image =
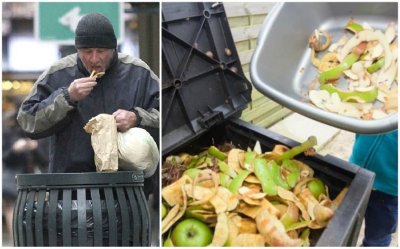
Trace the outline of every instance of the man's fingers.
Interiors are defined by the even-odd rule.
[[[119,109],[112,114],[115,118],[116,117],[122,113],[124,111],[121,109]]]
[[[113,113],[114,117],[115,118],[118,130],[124,132],[133,127],[136,121],[136,117],[135,117],[134,113],[131,112],[126,110],[120,109]]]
[[[81,94],[86,96],[90,94],[90,92],[94,89],[92,88],[89,88],[81,90]]]
[[[87,82],[74,82],[76,88],[87,88],[92,87],[92,88],[97,85],[97,82],[95,81],[89,81]]]
[[[75,79],[71,84],[68,89],[69,94],[72,101],[79,101],[83,99],[85,97],[90,94],[90,93],[97,84],[96,80],[92,78],[87,77],[85,78]]]
[[[85,78],[80,78],[75,81],[84,82],[96,82],[96,78],[90,77],[83,77]]]
[[[124,132],[128,130],[130,128],[129,125],[128,125],[124,122],[118,122],[116,123],[117,129],[119,132]]]

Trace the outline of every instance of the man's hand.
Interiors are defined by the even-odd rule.
[[[87,77],[83,78],[77,79],[72,82],[68,88],[68,90],[71,100],[75,102],[79,101],[83,99],[90,94],[90,93],[97,84],[96,79],[90,77]]]
[[[131,112],[126,110],[118,109],[117,111],[113,113],[113,115],[115,118],[118,131],[123,132],[124,132],[135,126],[137,119],[137,118],[134,112]]]

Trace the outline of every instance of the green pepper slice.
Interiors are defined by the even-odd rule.
[[[218,160],[218,163],[217,163],[219,167],[220,171],[221,171],[226,174],[233,178],[234,177],[238,174],[234,171],[234,169],[230,167],[229,166],[229,165],[223,161]]]
[[[355,101],[360,102],[364,102],[368,103],[372,102],[377,98],[378,94],[378,90],[376,87],[369,91],[362,92],[358,91],[346,91],[339,89],[335,87],[331,84],[324,84],[326,85],[321,85],[320,88],[321,90],[325,90],[332,94],[333,93],[337,93],[342,101],[349,102],[353,102]]]
[[[222,172],[219,172],[218,175],[220,184],[222,187],[229,188],[229,185],[231,181],[231,177],[228,175]]]
[[[292,172],[287,175],[286,180],[288,184],[290,189],[296,186],[296,185],[300,178],[300,172]]]
[[[385,62],[384,57],[381,57],[380,59],[371,65],[367,68],[368,73],[372,74],[373,73],[379,70],[383,67],[384,63]]]
[[[287,183],[282,179],[279,166],[275,161],[271,160],[270,162],[269,160],[267,167],[274,182],[281,187],[287,190],[289,190],[289,187]]]
[[[245,154],[245,158],[244,163],[246,167],[252,167],[250,166],[254,163],[253,162],[257,156],[257,153],[253,151],[246,151]]]
[[[300,235],[300,239],[302,240],[302,246],[305,247],[309,247],[310,245],[309,237],[310,233],[310,229],[309,228],[305,228],[307,229],[304,229]]]
[[[299,145],[292,148],[281,155],[281,156],[274,160],[278,163],[279,163],[287,159],[290,159],[301,153],[302,153],[308,149],[311,148],[317,144],[317,138],[314,136],[310,136],[306,141]]]
[[[326,194],[326,191],[324,183],[320,180],[320,179],[316,178],[307,183],[307,187],[315,198],[318,200],[319,200],[319,196],[322,194]]]
[[[271,196],[276,196],[277,194],[277,185],[273,179],[273,178],[269,169],[268,171],[268,167],[266,159],[262,158],[256,158],[254,162],[254,170],[256,177],[260,180],[263,192]]]
[[[300,170],[297,164],[293,161],[289,159],[286,159],[282,160],[282,167],[283,167],[291,172],[300,172]]]
[[[194,168],[200,160],[202,158],[197,155],[194,156],[193,156],[191,161],[186,168],[187,169]]]
[[[319,77],[319,81],[321,84],[325,84],[328,82],[335,81],[340,78],[344,71],[348,69],[358,60],[360,56],[355,54],[356,53],[351,53],[336,67],[321,73]]]
[[[289,186],[289,188],[293,188],[297,183],[300,178],[300,170],[297,164],[291,160],[290,159],[286,159],[282,161],[282,167],[288,170],[290,173],[287,175],[286,180]]]
[[[349,30],[355,33],[359,32],[364,30],[363,26],[359,24],[352,21],[349,21],[346,26],[345,29]]]
[[[213,156],[222,161],[224,161],[227,157],[226,153],[225,153],[221,151],[216,147],[214,146],[210,146],[208,149],[208,153],[212,156]]]
[[[247,170],[244,170],[234,178],[232,180],[229,185],[229,189],[232,193],[237,194],[239,189],[242,185],[244,180],[251,172]]]
[[[201,169],[195,168],[190,168],[186,170],[183,173],[183,175],[187,175],[188,176],[193,180],[195,179],[196,175],[202,171]]]
[[[302,221],[292,224],[291,224],[286,227],[285,227],[287,232],[292,230],[296,230],[301,228],[306,227],[309,225],[310,221],[304,220],[306,221]]]

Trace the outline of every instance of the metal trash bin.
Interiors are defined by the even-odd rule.
[[[16,175],[18,195],[14,211],[13,224],[14,246],[150,246],[151,234],[149,211],[143,190],[144,180],[143,173],[139,171],[126,171],[110,173],[96,173],[26,174]]]

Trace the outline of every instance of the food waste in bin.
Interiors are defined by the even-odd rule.
[[[164,246],[309,246],[315,244],[310,235],[315,231],[326,227],[347,192],[348,187],[344,187],[334,200],[330,198],[328,188],[319,178],[314,175],[314,170],[306,164],[294,158],[303,152],[307,157],[315,154],[313,147],[318,143],[313,135],[300,145],[290,148],[283,145],[275,145],[272,151],[263,152],[258,141],[253,149],[242,150],[229,143],[216,147],[212,146],[197,155],[182,153],[168,156],[163,163],[162,172],[163,187],[162,192],[162,230]]]
[[[316,30],[309,36],[309,43],[311,51],[311,62],[319,71],[318,80],[314,80],[310,87],[309,96],[312,103],[319,108],[335,113],[365,120],[382,119],[393,113],[397,113],[398,101],[397,70],[398,66],[397,57],[397,33],[395,23],[389,23],[386,30],[375,29],[367,23],[357,23],[352,17],[344,28],[347,33],[331,44],[331,34],[322,30]],[[321,51],[325,55],[318,55]],[[319,89],[314,89],[319,85]]]

